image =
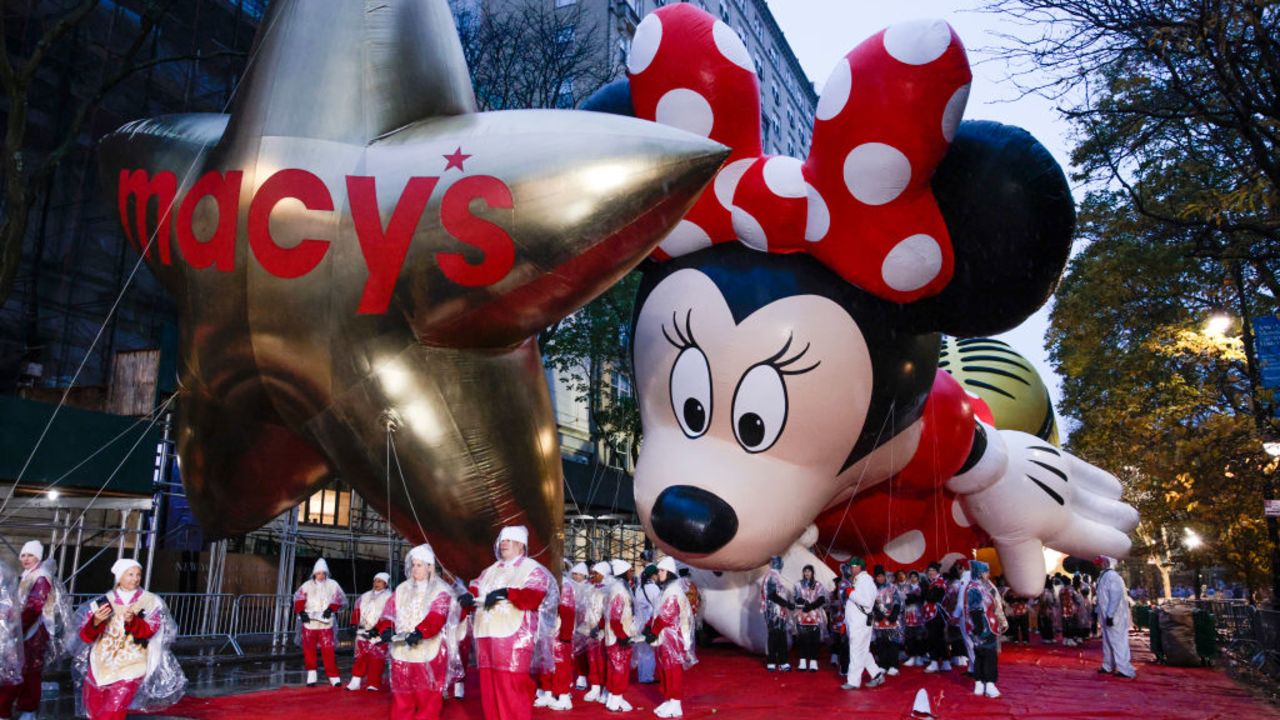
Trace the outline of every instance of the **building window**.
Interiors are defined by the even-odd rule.
[[[560,8],[570,6],[576,4],[577,0],[555,0],[555,7]]]
[[[779,87],[776,83],[772,88],[773,101],[775,105],[781,105],[780,92]]]
[[[730,0],[719,0],[720,16],[724,21],[728,22],[730,17]]]
[[[568,45],[574,42],[576,33],[575,26],[571,25],[566,25],[557,29],[555,37],[555,42],[559,45]]]
[[[620,65],[625,65],[627,62],[631,45],[631,37],[623,36],[617,40],[618,54],[618,61]]]
[[[351,490],[324,489],[315,493],[298,507],[298,522],[304,524],[346,528],[350,527],[351,515]]]

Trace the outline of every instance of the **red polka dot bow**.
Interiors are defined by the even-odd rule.
[[[884,299],[905,303],[940,293],[952,277],[953,256],[949,234],[929,183],[962,118],[971,76],[964,46],[948,24],[939,20],[914,21],[890,27],[858,45],[840,61],[826,83],[816,109],[812,148],[807,160],[761,154],[759,85],[751,58],[739,36],[728,25],[696,7],[684,3],[665,6],[646,17],[638,27],[627,63],[635,115],[705,136],[729,146],[733,151],[708,192],[704,193],[653,256],[659,260],[683,255],[718,243],[738,240],[757,250],[779,253],[807,252],[853,284]]]

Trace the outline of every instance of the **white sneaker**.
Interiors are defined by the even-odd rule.
[[[623,696],[617,696],[617,700],[618,710],[621,712],[630,712],[633,710],[633,706],[628,703]]]
[[[886,671],[889,676],[895,676],[899,675],[899,669],[891,667]]]
[[[979,696],[984,695],[985,689],[985,683],[979,681],[975,682],[974,691],[974,695]]]
[[[771,663],[766,665],[766,670],[770,672],[776,671],[778,665],[774,664]]]
[[[587,679],[585,676],[578,676],[575,685],[577,690],[585,690],[588,688]]]
[[[668,713],[670,707],[673,701],[671,700],[667,700],[656,707],[653,711],[654,715],[658,717],[665,718],[671,717]]]
[[[784,663],[778,668],[783,672],[789,672],[793,669],[789,663]]]
[[[987,683],[985,690],[985,696],[988,698],[999,698],[1001,694],[996,687],[995,683]]]
[[[798,671],[804,671],[808,669],[808,659],[800,659],[798,662]]]
[[[611,695],[607,690],[603,690],[600,695],[597,701],[601,704],[607,705]]]
[[[904,667],[916,667],[916,658],[908,658],[903,664]]]
[[[551,710],[562,711],[571,710],[573,706],[571,696],[567,693],[560,695],[555,701],[548,706]]]
[[[554,701],[554,699],[550,692],[542,690],[537,690],[536,697],[533,703],[533,707],[549,707]]]
[[[340,677],[328,677],[329,684],[333,687],[337,687],[341,685],[341,681]]]
[[[611,696],[605,703],[606,710],[613,711],[618,711],[619,709],[617,702],[617,698]]]
[[[683,715],[682,708],[682,704],[680,700],[672,700],[669,708],[667,717],[672,718],[681,718]]]
[[[361,686],[361,678],[353,676],[350,681],[346,688],[347,690],[354,691],[358,691]]]
[[[459,699],[464,698],[464,688],[465,686],[463,681],[457,681],[454,685],[453,693],[453,697]]]
[[[307,671],[306,684],[309,687],[316,685],[318,680],[318,676],[317,671],[313,670]]]
[[[599,701],[601,694],[600,686],[594,684],[589,691],[582,698],[584,702],[588,702]]]
[[[935,661],[931,661],[924,671],[926,673],[935,673],[939,671],[939,664]]]
[[[943,661],[940,669],[944,672],[949,672],[952,668],[951,663],[947,661]]]

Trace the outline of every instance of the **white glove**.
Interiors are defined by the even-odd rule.
[[[1043,550],[1045,546],[1072,555],[1089,558],[1099,555],[1126,557],[1132,544],[1127,534],[1138,524],[1138,512],[1120,500],[1122,487],[1115,477],[1031,435],[1017,431],[997,430],[985,425],[987,450],[974,468],[948,481],[947,488],[959,494],[965,514],[991,536],[1010,586],[1021,595],[1037,595],[1043,588],[1046,571]]]

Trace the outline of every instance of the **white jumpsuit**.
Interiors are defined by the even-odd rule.
[[[855,577],[853,589],[845,601],[845,620],[849,641],[849,661],[847,683],[855,687],[860,687],[864,670],[872,680],[884,672],[876,663],[870,649],[873,632],[872,626],[867,621],[874,607],[877,591],[874,581],[867,572],[863,571]]]
[[[1113,671],[1127,677],[1136,677],[1136,671],[1131,663],[1128,636],[1130,625],[1130,613],[1124,581],[1114,569],[1108,568],[1102,572],[1097,583],[1097,609],[1102,632],[1103,644],[1102,670]],[[1109,617],[1112,621],[1110,625],[1106,622]]]

